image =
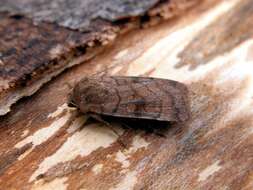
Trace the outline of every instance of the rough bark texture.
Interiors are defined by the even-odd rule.
[[[47,21],[56,23],[62,26],[86,31],[90,31],[92,26],[93,28],[97,20],[102,20],[110,22],[113,22],[125,19],[147,15],[151,8],[154,8],[162,6],[164,10],[155,11],[157,15],[167,12],[167,13],[171,14],[171,9],[177,9],[176,12],[179,13],[180,9],[184,9],[184,7],[188,7],[189,5],[196,4],[197,0],[180,0],[170,2],[169,0],[105,0],[59,0],[40,0],[36,1],[32,0],[23,0],[19,1],[15,0],[3,0],[1,3],[0,11],[10,11],[15,14],[25,14],[32,18],[36,21]],[[154,10],[153,13],[154,16]]]
[[[253,76],[252,71],[253,59],[251,25],[245,25],[244,21],[250,23],[250,19],[253,15],[253,0],[231,0],[217,1],[209,0],[188,12],[181,18],[142,30],[137,30],[120,37],[116,40],[114,45],[107,49],[101,54],[85,64],[81,64],[69,70],[50,82],[34,95],[20,102],[14,106],[11,113],[1,118],[0,127],[0,184],[2,189],[72,189],[89,189],[93,190],[106,189],[149,189],[153,190],[188,189],[210,189],[249,190],[253,189],[253,114],[252,110],[253,100]],[[109,123],[121,134],[118,138],[110,129],[99,122],[86,122],[86,117],[72,109],[66,106],[70,90],[67,84],[73,85],[84,76],[89,76],[102,72],[108,75],[145,76],[164,78],[179,81],[187,85],[190,95],[191,120],[186,125],[176,124],[168,127],[164,134],[166,138],[142,130],[126,129],[116,122]],[[177,67],[182,61],[202,53],[214,44],[214,36],[224,36],[224,40],[207,54],[208,58],[200,55],[191,70],[191,62],[185,62],[181,67]],[[126,148],[119,145],[118,140],[124,141]],[[230,18],[237,20],[238,24],[233,24]],[[192,44],[197,44],[198,48],[191,48]],[[207,27],[213,32],[206,32]],[[234,44],[233,39],[240,39]],[[208,41],[203,33],[209,36]]]
[[[56,25],[43,23],[38,26],[34,26],[30,20],[25,18],[12,18],[5,14],[1,14],[0,17],[0,62],[0,116],[9,111],[9,107],[21,97],[30,95],[40,88],[42,84],[48,81],[68,67],[72,66],[88,59],[97,53],[97,50],[93,49],[93,52],[88,53],[88,43],[98,40],[95,34],[89,33],[83,34],[78,32],[65,29]]]
[[[101,46],[105,45],[113,41],[118,34],[128,31],[131,29],[153,23],[154,20],[168,19],[165,13],[169,13],[174,16],[178,14],[183,10],[193,5],[197,0],[186,2],[176,2],[151,0],[147,1],[140,1],[124,0],[126,1],[111,0],[106,2],[99,0],[73,1],[43,0],[39,1],[27,0],[5,0],[1,2],[0,11],[0,99],[0,115],[3,115],[10,111],[10,106],[22,97],[31,95],[39,89],[43,84],[47,82],[67,68],[85,61],[97,54],[102,48]],[[184,5],[183,7],[174,7],[180,4]],[[76,29],[80,30],[79,32],[70,29]],[[171,6],[175,8],[173,10],[169,9]],[[1,13],[1,11],[7,11],[7,13]],[[123,19],[123,21],[115,22]]]

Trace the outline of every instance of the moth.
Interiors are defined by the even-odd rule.
[[[110,76],[95,76],[93,77],[86,77],[76,84],[70,96],[69,104],[78,108],[82,113],[103,116],[107,116],[124,118],[152,120],[171,122],[180,122],[178,123],[186,122],[190,116],[187,87],[183,84],[179,82],[171,80],[155,78],[145,77]]]

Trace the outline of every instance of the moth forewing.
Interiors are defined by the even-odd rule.
[[[98,77],[87,77],[81,80],[74,88],[71,99],[73,104],[77,105],[81,112],[86,113],[92,113],[117,117],[127,118],[146,119],[172,122],[184,122],[188,120],[190,116],[190,113],[188,99],[188,91],[186,86],[179,82],[171,80],[145,77],[134,77],[112,76],[102,76]]]

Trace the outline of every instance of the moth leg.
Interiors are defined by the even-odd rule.
[[[106,121],[100,116],[96,114],[89,114],[89,116],[98,121],[104,124],[108,127],[118,136],[120,136],[120,135],[111,125],[111,124]]]
[[[124,122],[120,121],[118,122],[124,127],[128,129],[132,130],[133,128]]]
[[[166,135],[163,134],[158,131],[154,130],[153,133],[158,136],[161,137],[166,138]]]
[[[166,138],[166,135],[165,135],[158,130],[153,127],[148,125],[149,126],[144,127],[146,128],[143,127],[142,129],[150,133],[152,133],[160,137]],[[132,130],[134,128],[130,126],[124,122],[120,121],[122,122],[119,122],[122,126],[128,129]]]
[[[106,125],[111,125],[106,121],[101,117],[101,116],[97,114],[89,113],[89,116],[95,120],[100,122]]]
[[[166,138],[166,135],[162,134],[159,130],[157,130],[150,126],[146,126],[146,128],[148,131],[149,132],[154,134],[160,137]]]
[[[98,121],[106,125],[109,129],[113,131],[114,135],[115,133],[117,137],[118,137],[122,136],[111,126],[111,124],[104,120],[100,115],[94,114],[89,114],[89,116]],[[123,146],[125,149],[126,147],[126,146],[119,138],[118,141],[122,147]]]

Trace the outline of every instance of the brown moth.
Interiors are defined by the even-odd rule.
[[[190,114],[188,100],[188,92],[187,87],[183,84],[175,81],[163,79],[143,77],[106,76],[101,76],[97,77],[86,77],[76,84],[70,98],[70,104],[75,105],[82,113],[125,118],[130,118],[143,119],[173,122],[184,122],[188,120]]]

